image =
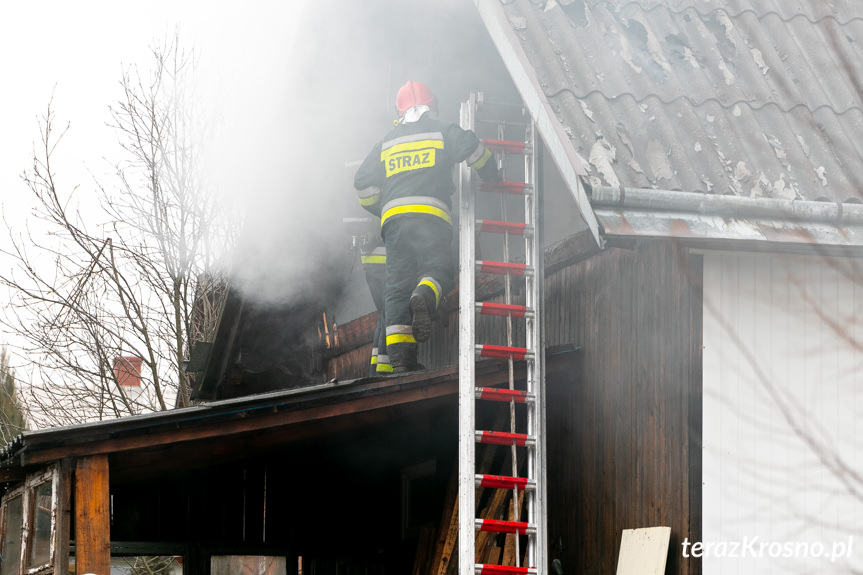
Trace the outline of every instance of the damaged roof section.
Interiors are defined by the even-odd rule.
[[[860,202],[863,191],[863,33],[863,4],[849,0],[826,2],[818,0],[756,1],[681,0],[634,2],[587,0],[504,0],[500,3],[540,80],[545,95],[579,154],[588,160],[588,181],[591,186],[646,188],[788,200],[800,199]]]

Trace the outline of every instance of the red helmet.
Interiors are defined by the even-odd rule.
[[[399,89],[397,96],[396,103],[399,116],[403,116],[407,110],[416,105],[426,105],[433,106],[435,98],[433,92],[425,85],[419,82],[409,81]]]

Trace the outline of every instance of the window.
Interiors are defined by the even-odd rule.
[[[4,495],[0,509],[0,563],[0,575],[47,574],[52,573],[54,564],[55,524],[59,477],[57,465],[53,465],[43,471],[35,474],[28,475],[24,484],[12,489]]]
[[[401,531],[403,539],[418,536],[421,527],[432,525],[439,519],[439,511],[437,495],[436,463],[433,459],[423,463],[402,469],[402,512]]]
[[[23,486],[8,493],[4,498],[2,506],[2,547],[2,560],[0,560],[0,575],[16,575],[19,569],[23,523]]]

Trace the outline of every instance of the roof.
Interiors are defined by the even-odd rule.
[[[415,412],[445,403],[453,405],[458,389],[458,368],[454,366],[443,369],[414,372],[398,376],[350,380],[211,402],[191,407],[97,422],[25,432],[0,450],[0,482],[20,479],[21,468],[46,464],[63,458],[102,454],[126,457],[112,472],[124,473],[124,467],[134,468],[137,475],[142,474],[140,452],[150,453],[147,473],[155,473],[161,469],[212,461],[218,457],[243,457],[255,450],[273,449],[290,442],[343,429],[345,425],[362,425],[396,410]],[[496,386],[505,384],[510,376],[505,363],[485,361],[477,365],[477,386]],[[547,352],[546,372],[550,374],[571,372],[575,348],[562,348]],[[524,377],[523,370],[516,368],[516,377]]]
[[[863,193],[863,33],[863,3],[853,0],[785,0],[779,1],[657,0],[618,2],[602,0],[502,0],[506,18],[518,36],[548,100],[578,153],[587,160],[587,179],[591,186],[642,188],[773,198],[859,202]]]
[[[223,439],[227,436],[289,426],[394,405],[453,394],[457,388],[457,375],[455,367],[433,372],[417,372],[389,378],[367,378],[340,382],[336,381],[318,385],[211,402],[195,406],[109,420],[24,432],[0,451],[0,467],[37,465],[66,457],[134,450],[186,441]],[[500,379],[499,369],[486,369],[493,379]]]

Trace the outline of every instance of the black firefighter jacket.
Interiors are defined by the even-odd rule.
[[[355,175],[354,183],[361,205],[370,212],[381,217],[381,225],[384,230],[388,221],[406,215],[420,215],[442,219],[451,225],[451,198],[453,191],[452,168],[465,159],[485,179],[498,176],[495,161],[489,161],[491,154],[473,132],[464,130],[457,125],[431,119],[427,113],[415,122],[399,124],[373,148]]]

